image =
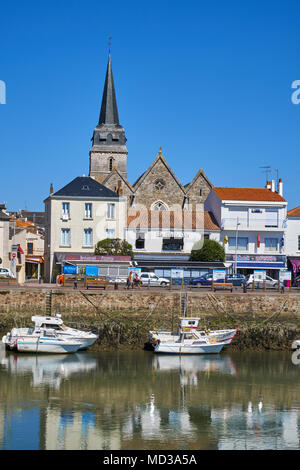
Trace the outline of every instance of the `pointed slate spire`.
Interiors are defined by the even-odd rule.
[[[115,90],[112,69],[110,51],[109,54],[105,82],[103,93],[102,102],[99,121],[99,125],[103,124],[114,125],[119,125],[119,121]]]

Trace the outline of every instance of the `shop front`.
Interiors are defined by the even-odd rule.
[[[300,275],[300,257],[288,257],[288,258],[287,262],[288,268],[292,273],[293,279]]]
[[[75,272],[79,275],[86,275],[87,269],[98,268],[97,270],[97,275],[107,277],[119,277],[126,278],[128,273],[128,268],[131,263],[131,256],[105,256],[89,254],[71,253],[55,253],[54,261],[57,268],[56,275],[66,273],[68,267],[75,267]],[[93,269],[93,275],[95,275],[96,271]]]
[[[254,270],[261,269],[266,271],[268,276],[272,277],[274,279],[279,279],[279,271],[286,268],[286,256],[282,255],[260,255],[238,254],[239,255],[231,254],[227,254],[226,257],[226,261],[231,263],[234,271],[236,267],[237,272],[246,276],[250,274],[253,274]]]

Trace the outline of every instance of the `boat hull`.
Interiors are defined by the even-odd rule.
[[[216,354],[220,353],[224,346],[224,344],[212,344],[214,345],[208,344],[198,345],[188,344],[164,343],[160,343],[155,346],[154,353],[175,354],[183,355],[186,354]]]
[[[59,341],[40,338],[19,338],[16,342],[16,350],[19,352],[42,353],[55,354],[60,354],[73,353],[79,350],[80,345],[79,343],[63,341]]]

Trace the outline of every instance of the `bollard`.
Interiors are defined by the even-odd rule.
[[[243,293],[247,293],[247,286],[245,282],[243,285]]]
[[[114,284],[114,290],[118,290],[118,284],[116,281]]]
[[[75,281],[74,284],[74,289],[77,289],[77,281]]]

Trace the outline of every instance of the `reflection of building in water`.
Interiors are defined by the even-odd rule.
[[[249,402],[246,409],[241,406],[235,406],[230,409],[213,409],[211,413],[211,420],[212,426],[217,434],[219,443],[218,447],[220,450],[267,449],[298,449],[300,437],[300,411],[295,409],[293,410],[276,410],[275,406],[269,405],[264,406],[261,402],[256,404]]]
[[[95,411],[64,411],[54,408],[48,407],[45,414],[45,449],[50,450],[67,450],[84,449],[88,450],[117,449],[121,449],[121,434],[117,426],[115,430],[107,431],[100,423],[96,423],[96,415]]]

